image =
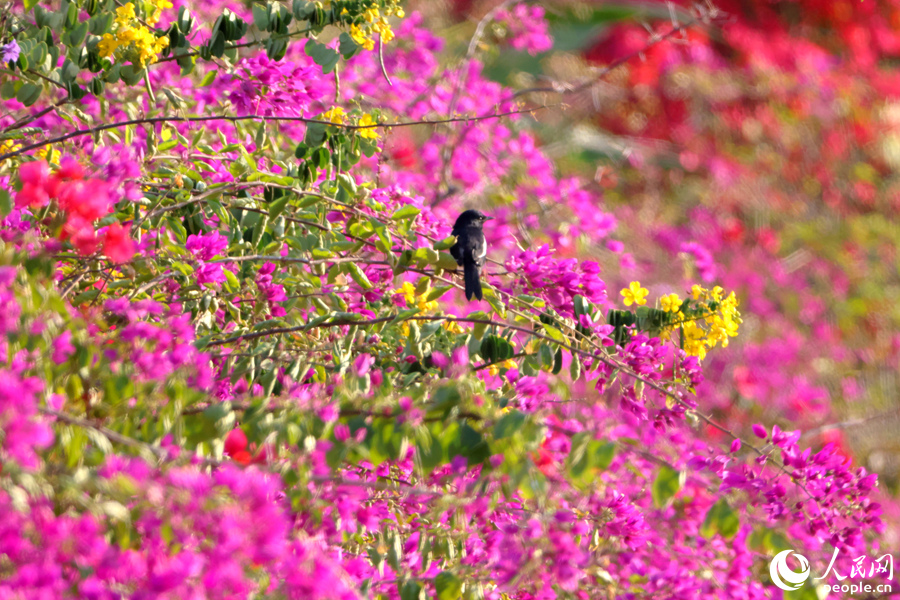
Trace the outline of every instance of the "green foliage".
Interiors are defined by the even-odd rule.
[[[729,505],[725,498],[721,498],[710,508],[702,525],[700,531],[701,535],[708,539],[718,534],[727,539],[734,537],[738,531],[740,526],[739,518],[737,514]]]

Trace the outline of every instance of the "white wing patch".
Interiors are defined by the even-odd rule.
[[[486,244],[487,243],[483,244],[481,253],[476,257],[479,259],[481,259],[485,257],[486,255]]]

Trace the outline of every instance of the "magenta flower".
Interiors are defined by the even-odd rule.
[[[52,359],[56,364],[61,364],[67,361],[70,356],[75,351],[75,347],[71,343],[72,333],[68,330],[64,330],[62,333],[53,339],[52,344],[53,348]]]
[[[360,354],[354,362],[354,372],[357,377],[364,377],[375,362],[375,358],[368,354]]]

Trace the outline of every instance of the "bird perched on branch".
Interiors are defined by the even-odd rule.
[[[481,272],[485,262],[487,248],[483,228],[485,221],[493,219],[476,210],[466,210],[457,218],[451,234],[457,237],[456,243],[450,248],[450,252],[459,265],[463,267],[466,299],[471,300],[473,296],[480,300],[482,299],[482,290],[480,278]]]

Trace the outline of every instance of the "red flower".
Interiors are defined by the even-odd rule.
[[[70,240],[79,253],[84,256],[92,254],[96,250],[99,241],[96,237],[92,221],[86,219],[81,215],[74,213],[70,213],[64,226],[61,238]]]
[[[15,204],[17,208],[29,207],[34,208],[38,208],[45,205],[49,202],[49,196],[44,187],[30,182],[23,184],[22,190],[17,193],[15,200]]]
[[[47,183],[49,176],[49,165],[44,161],[35,161],[26,163],[20,166],[19,171],[19,177],[23,183],[28,183],[43,187]]]
[[[75,180],[59,183],[58,191],[60,207],[67,211],[78,214],[91,221],[101,218],[109,212],[109,193],[107,184],[98,180]]]
[[[246,435],[239,427],[230,432],[226,438],[224,446],[224,453],[236,462],[246,465],[250,463],[251,459],[250,455],[246,450],[248,442]]]
[[[49,165],[44,161],[34,161],[22,165],[19,169],[19,176],[23,184],[22,190],[16,194],[15,204],[18,209],[26,206],[33,207],[39,207],[49,203],[49,196],[46,190],[49,177]]]
[[[135,251],[133,242],[125,229],[118,223],[114,223],[107,228],[104,236],[103,247],[104,254],[111,260],[116,263],[123,263],[129,261],[133,256]]]

